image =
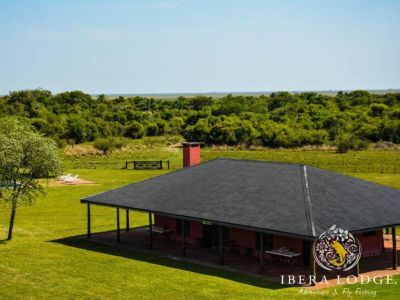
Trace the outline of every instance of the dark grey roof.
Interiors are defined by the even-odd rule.
[[[340,227],[352,231],[360,231],[400,224],[400,190],[313,167],[294,164],[230,159],[217,159],[189,168],[183,169],[102,193],[84,198],[80,201],[143,210],[208,221],[257,229],[263,231],[311,237],[315,237],[335,224]]]

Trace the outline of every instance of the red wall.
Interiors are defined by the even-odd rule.
[[[176,219],[168,217],[162,216],[155,214],[154,215],[154,225],[157,226],[161,226],[172,231],[173,232],[168,233],[168,238],[175,240],[177,239],[176,230]]]
[[[253,248],[253,255],[259,257],[260,253],[256,246],[257,244],[257,240],[259,236],[256,232],[240,229],[234,228],[230,228],[229,233],[230,240],[232,240],[241,247],[242,253],[245,253],[246,248]],[[284,246],[295,252],[303,254],[303,240],[282,236],[273,236],[272,245],[273,249],[279,248]],[[300,260],[301,263],[303,261],[303,257]]]
[[[198,239],[201,239],[203,235],[203,224],[199,222],[190,221],[190,234],[187,238],[187,242],[190,244],[197,245],[198,243]]]
[[[278,236],[274,235],[273,238],[273,248],[276,249],[282,247],[286,247],[290,249],[291,251],[296,252],[302,254],[299,261],[301,263],[305,260],[304,255],[310,255],[308,254],[303,253],[304,249],[303,247],[304,243],[304,241],[302,240],[284,236]]]
[[[273,248],[275,248],[286,247],[295,252],[302,253],[303,251],[303,240],[297,239],[292,238],[284,236],[275,236],[277,235],[273,236]]]
[[[172,240],[179,240],[181,239],[181,235],[176,234],[177,230],[176,225],[177,222],[175,218],[172,218],[155,214],[154,217],[154,225],[157,226],[161,226],[167,229],[172,230],[172,232],[168,233],[168,238]],[[190,222],[190,230],[187,234],[187,238],[186,239],[187,243],[192,244],[197,244],[197,238],[202,238],[203,234],[203,230],[202,225],[200,222],[188,221],[185,222]]]
[[[256,244],[256,233],[251,231],[235,228],[230,228],[229,231],[229,239],[233,241],[238,245],[241,247],[246,248],[254,248],[255,250]]]
[[[381,254],[384,249],[384,245],[383,234],[382,230],[378,230],[378,231],[366,233],[356,234],[356,238],[360,241],[362,249],[362,257],[374,256],[377,255]]]
[[[255,232],[247,230],[235,228],[229,228],[229,241],[234,243],[238,247],[237,250],[243,254],[247,253],[247,248],[251,248],[254,256],[259,256],[259,250],[256,249],[258,234]],[[362,249],[362,256],[365,257],[377,255],[381,254],[383,250],[383,232],[379,230],[375,232],[355,235],[361,243]],[[291,250],[302,254],[299,263],[304,263],[304,255],[308,255],[308,253],[303,253],[304,249],[304,240],[283,236],[274,235],[272,241],[272,248],[275,249],[285,246]],[[170,239],[179,241],[182,237],[176,234],[176,219],[155,214],[154,218],[156,226],[162,226],[173,231],[166,236]],[[187,243],[194,245],[198,244],[203,235],[203,224],[200,222],[190,221],[190,231],[187,237]]]
[[[230,228],[229,231],[229,240],[234,242],[234,244],[241,248],[239,248],[239,252],[244,254],[247,251],[246,248],[251,248],[254,256],[258,256],[258,253],[256,249],[256,243],[257,235],[255,232],[242,229],[234,228]]]
[[[252,248],[253,256],[259,256],[259,250],[256,248],[258,235],[256,232],[237,228],[229,228],[229,241],[233,242],[237,246],[240,253],[245,254],[248,248]],[[302,240],[279,236],[273,236],[273,248],[277,248],[285,246],[296,252],[303,253],[303,245]],[[155,226],[162,226],[168,229],[172,230],[172,232],[168,234],[168,238],[172,240],[180,240],[181,236],[176,234],[176,219],[155,214]],[[201,239],[203,235],[203,224],[200,222],[190,221],[190,231],[187,237],[187,243],[197,245],[198,243],[198,239]]]

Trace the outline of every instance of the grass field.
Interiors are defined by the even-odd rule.
[[[329,151],[296,149],[275,149],[261,148],[255,151],[239,148],[240,149],[225,147],[202,148],[202,160],[204,161],[220,157],[226,157],[246,159],[256,159],[285,162],[302,163],[330,170],[347,173],[379,173],[400,174],[400,150],[387,151],[383,150],[353,151],[343,154],[339,154],[332,150]],[[90,145],[77,146],[67,151],[68,155],[66,161],[67,168],[87,168],[91,167],[102,168],[121,168],[125,165],[125,161],[140,160],[170,160],[172,169],[182,168],[181,150],[172,146],[172,145],[180,142],[182,138],[176,137],[167,138],[163,137],[147,137],[140,140],[131,140],[124,149],[116,151],[110,155],[106,156],[100,155],[90,155],[94,148]]]
[[[39,199],[33,207],[22,207],[18,209],[13,242],[0,241],[0,299],[83,299],[87,298],[108,299],[234,299],[336,299],[331,288],[328,295],[299,296],[299,288],[288,288],[257,278],[169,260],[96,245],[83,240],[60,240],[86,233],[86,208],[78,202],[81,197],[160,174],[168,171],[141,171],[102,169],[91,170],[85,169],[67,170],[79,174],[82,178],[96,181],[97,185],[79,186],[53,186],[49,185],[47,195]],[[93,206],[92,213],[92,227],[94,232],[115,229],[115,210]],[[400,174],[378,173],[357,173],[352,175],[400,188]],[[400,285],[389,286],[368,284],[366,288],[377,291],[377,299],[397,299],[400,292]],[[234,152],[226,151],[222,156],[269,159],[268,154],[261,151]],[[9,210],[3,206],[0,210],[0,239],[6,235]],[[135,213],[131,217],[132,226],[146,224],[146,215]],[[180,163],[180,152],[167,150],[165,154],[172,162]],[[371,154],[359,152],[359,166],[365,168],[364,162],[368,162]],[[323,157],[328,154],[315,152],[311,154],[303,151],[301,157]],[[219,154],[212,150],[207,150],[202,152],[205,159],[210,159]],[[387,152],[388,162],[398,159],[398,153]],[[280,156],[291,160],[294,154],[289,155],[285,152]],[[359,285],[345,286],[354,292]],[[352,299],[368,298],[367,296],[353,295]],[[336,289],[340,294],[343,290],[343,286]]]

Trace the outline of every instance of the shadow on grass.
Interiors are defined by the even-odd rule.
[[[130,250],[98,243],[82,238],[82,236],[71,237],[49,241],[56,243],[87,250],[103,253],[110,255],[118,256],[135,260],[164,266],[207,275],[219,277],[241,283],[263,288],[274,289],[281,289],[286,287],[278,283],[272,282],[260,277],[248,275],[201,265],[189,262],[175,260],[171,258],[159,256],[155,254],[140,252],[140,250]]]

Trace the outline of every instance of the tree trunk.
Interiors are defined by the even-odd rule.
[[[7,240],[11,240],[12,238],[13,229],[14,223],[16,212],[17,207],[16,203],[13,203],[12,205],[12,209],[11,214],[9,227],[8,236]]]

